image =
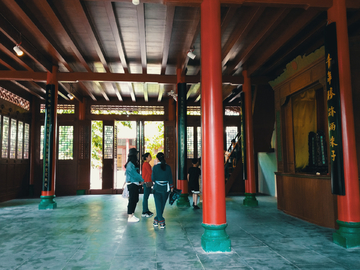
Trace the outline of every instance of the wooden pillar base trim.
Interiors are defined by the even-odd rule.
[[[186,194],[182,193],[177,201],[177,206],[180,207],[190,207],[190,203],[187,192]]]
[[[39,210],[51,209],[55,209],[57,208],[57,204],[54,199],[55,197],[55,195],[51,196],[41,196],[41,201],[39,205]]]
[[[337,221],[338,225],[339,223],[339,229],[334,233],[333,234],[333,241],[334,243],[343,247],[348,248],[359,247],[360,245],[360,222],[345,222],[338,220]]]
[[[257,194],[253,193],[245,193],[245,199],[243,201],[243,205],[248,206],[258,206],[258,201],[255,196]]]
[[[202,247],[205,252],[231,252],[231,241],[225,230],[226,226],[227,228],[227,223],[219,225],[211,225],[202,223],[203,228],[204,227],[205,231],[203,235],[202,234],[201,243]]]

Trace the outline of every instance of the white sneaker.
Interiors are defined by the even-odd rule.
[[[139,218],[138,218],[134,215],[128,218],[128,222],[139,222]]]

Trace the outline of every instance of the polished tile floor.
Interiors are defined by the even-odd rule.
[[[258,196],[259,207],[249,208],[242,205],[243,196],[226,198],[228,227],[226,231],[231,240],[231,253],[206,253],[201,249],[202,221],[202,210],[195,210],[191,208],[182,209],[167,204],[165,211],[166,228],[162,230],[152,227],[152,218],[141,218],[139,223],[127,223],[127,216],[126,212],[127,200],[118,195],[86,195],[56,198],[59,207],[55,210],[38,210],[39,199],[19,199],[0,203],[0,269],[169,269],[360,269],[360,248],[345,249],[336,245],[331,242],[333,230],[316,226],[284,214],[276,208],[276,197]],[[150,211],[155,209],[152,196],[149,197]],[[141,216],[141,198],[136,211],[137,216]]]

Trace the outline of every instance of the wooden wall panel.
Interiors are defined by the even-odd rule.
[[[336,196],[331,194],[331,184],[330,177],[319,177],[313,178],[309,176],[305,176],[289,175],[277,173],[276,177],[277,183],[278,209],[283,211],[288,214],[321,226],[332,228],[336,228],[337,211]]]

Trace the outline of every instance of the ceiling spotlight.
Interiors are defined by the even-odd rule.
[[[73,95],[70,93],[67,94],[67,95],[70,100],[73,100],[74,99],[74,95]]]
[[[19,46],[21,44],[17,44],[17,45],[13,47],[13,49],[16,53],[18,56],[22,56],[24,53]]]
[[[194,49],[192,49],[187,52],[187,56],[192,59],[195,59],[196,55],[193,53]]]
[[[140,1],[141,0],[132,0],[132,4],[135,5],[139,5]]]

